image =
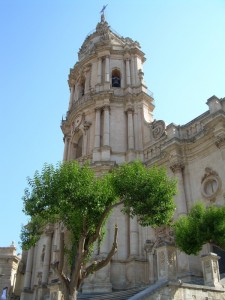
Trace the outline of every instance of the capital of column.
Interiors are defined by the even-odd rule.
[[[66,135],[63,137],[64,144],[65,142],[69,142],[70,141],[70,137]]]
[[[95,107],[95,112],[101,111],[102,107]]]
[[[145,244],[144,245],[144,249],[146,252],[147,253],[152,253],[154,249],[155,244],[156,243],[151,240],[146,240]]]
[[[76,82],[75,79],[71,79],[70,78],[69,83],[70,88],[74,86],[75,86]]]
[[[175,162],[170,165],[170,169],[171,169],[173,173],[182,172],[184,168],[184,164],[183,163],[178,161],[179,162]]]
[[[222,134],[216,137],[216,142],[215,143],[218,149],[219,147],[219,149],[225,146],[225,134]]]
[[[133,114],[134,112],[134,108],[130,107],[129,106],[126,110],[127,114]]]
[[[110,109],[110,105],[106,105],[108,104],[105,105],[101,108],[105,111],[109,111]]]
[[[50,235],[53,234],[54,229],[54,225],[48,225],[45,229],[45,231],[44,231],[46,235]]]
[[[124,55],[124,60],[129,60],[131,56],[129,55],[131,54],[127,53]]]
[[[90,70],[91,66],[91,64],[89,64],[85,66],[84,69],[84,73],[86,73]]]

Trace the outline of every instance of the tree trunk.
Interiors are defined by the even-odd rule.
[[[73,294],[71,295],[69,295],[69,299],[68,300],[77,300],[77,297],[78,293],[76,289],[75,289]],[[68,299],[64,299],[66,300]]]

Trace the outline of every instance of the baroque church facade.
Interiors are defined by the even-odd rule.
[[[185,125],[179,126],[172,124],[166,125],[163,120],[153,120],[154,101],[152,93],[148,90],[144,80],[143,65],[146,59],[138,42],[128,38],[124,38],[113,32],[102,14],[101,19],[93,33],[86,38],[78,53],[78,61],[70,71],[68,82],[70,90],[70,99],[66,118],[62,120],[61,128],[64,136],[64,148],[63,161],[77,160],[82,164],[88,160],[98,176],[119,164],[139,159],[149,168],[155,164],[166,167],[169,175],[177,178],[178,192],[175,198],[176,207],[175,218],[188,212],[197,199],[201,199],[206,205],[214,204],[220,206],[224,205],[225,151],[225,98],[221,99],[213,96],[207,100],[208,110]],[[89,276],[82,286],[82,293],[106,293],[153,285],[163,280],[180,280],[188,284],[203,277],[202,261],[201,256],[213,250],[206,244],[199,256],[189,256],[176,249],[171,229],[165,227],[157,229],[144,228],[139,225],[136,218],[132,219],[122,214],[120,206],[114,210],[106,226],[106,237],[98,253],[93,253],[96,258],[105,257],[112,245],[114,233],[114,224],[118,223],[118,250],[109,264],[101,270]],[[57,276],[51,268],[51,264],[58,260],[60,226],[56,224],[52,227],[47,228],[38,242],[27,254],[21,298],[25,300],[44,299],[60,299],[60,283]],[[219,273],[213,282],[219,283]],[[197,298],[176,298],[180,299],[199,299]]]

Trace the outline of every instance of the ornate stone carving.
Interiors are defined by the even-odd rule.
[[[217,172],[212,170],[212,169],[208,167],[206,168],[205,169],[205,173],[201,181],[202,185],[201,186],[201,192],[204,198],[205,198],[211,201],[215,201],[216,200],[216,196],[220,190],[221,188],[221,180]]]
[[[158,139],[162,137],[165,133],[165,122],[161,120],[157,121],[154,121],[152,124],[152,131],[153,137],[154,139]]]
[[[154,247],[156,242],[154,242],[151,240],[146,240],[145,244],[144,245],[144,250],[148,253],[152,253],[154,251]]]
[[[162,243],[173,244],[174,244],[174,235],[172,229],[168,226],[162,226],[155,229],[155,233],[158,246],[159,245]]]
[[[184,164],[180,161],[176,161],[178,162],[175,162],[170,165],[170,169],[171,169],[173,173],[179,172],[183,172],[182,171],[184,168]]]
[[[84,129],[85,131],[88,130],[92,123],[85,120],[83,124]]]
[[[101,21],[103,22],[98,23],[96,28],[96,32],[101,36],[101,40],[110,40],[110,32],[108,23],[104,20]]]

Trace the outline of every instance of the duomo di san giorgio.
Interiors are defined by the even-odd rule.
[[[176,177],[178,192],[175,198],[176,207],[175,218],[188,213],[198,198],[206,205],[224,206],[225,150],[225,98],[219,99],[215,95],[206,100],[207,110],[185,125],[165,124],[164,120],[154,120],[155,101],[152,94],[148,89],[144,79],[143,66],[146,59],[139,43],[131,38],[124,38],[112,30],[106,20],[103,12],[94,32],[87,36],[78,52],[78,60],[70,70],[68,80],[70,95],[67,113],[61,124],[64,140],[63,161],[76,160],[82,165],[89,160],[97,176],[112,169],[119,164],[139,159],[149,168],[155,164],[166,167],[169,176]],[[106,227],[107,234],[99,253],[104,257],[110,250],[113,238],[113,226],[115,218],[120,229],[118,239],[118,250],[109,264],[101,270],[88,277],[83,284],[78,299],[139,299],[164,300],[168,299],[181,300],[225,299],[225,290],[223,284],[223,278],[225,271],[225,252],[206,244],[198,256],[189,256],[177,249],[170,227],[155,228],[142,228],[135,218],[131,219],[122,213],[119,206],[112,213]],[[61,300],[60,282],[50,265],[58,259],[60,224],[55,224],[44,232],[38,243],[21,257],[16,255],[16,249],[14,245],[7,247],[0,247],[0,291],[2,295],[7,292],[11,299],[32,300],[48,299]]]

